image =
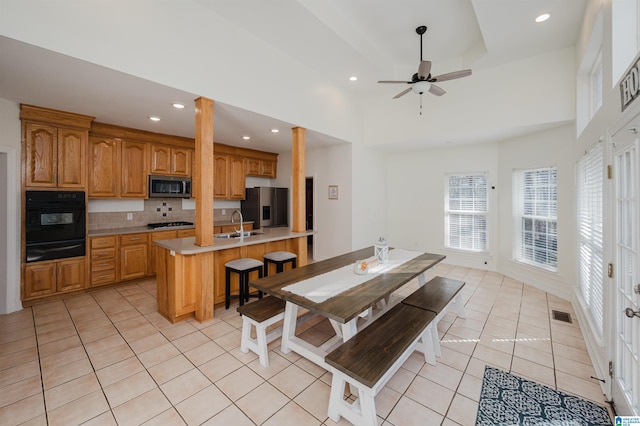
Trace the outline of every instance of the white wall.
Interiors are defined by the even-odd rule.
[[[532,285],[570,301],[573,286],[576,282],[575,205],[575,165],[572,158],[575,130],[574,126],[570,125],[499,143],[498,154],[498,177],[499,187],[498,212],[499,220],[498,261],[497,270],[504,274]],[[512,260],[512,240],[514,231],[512,217],[512,173],[514,169],[529,169],[552,166],[557,167],[558,179],[558,271],[554,273],[541,270]]]
[[[21,131],[21,124],[19,118],[19,105],[0,98],[0,158],[0,209],[0,314],[10,313],[21,309],[20,294],[20,247],[21,201],[20,191]]]
[[[488,172],[489,183],[500,189],[502,185],[498,182],[497,153],[497,143],[472,145],[390,155],[387,162],[387,218],[388,240],[391,245],[411,249],[445,254],[448,262],[483,269],[495,269],[497,264],[498,222],[497,197],[495,191],[490,192],[489,240],[490,252],[485,254],[470,254],[444,248],[444,213],[445,173]]]

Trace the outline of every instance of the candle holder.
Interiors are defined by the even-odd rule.
[[[383,237],[380,237],[379,241],[375,244],[374,249],[374,255],[378,262],[378,264],[386,264],[389,259],[389,245]]]

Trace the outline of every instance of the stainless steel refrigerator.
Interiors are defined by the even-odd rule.
[[[283,227],[288,226],[288,188],[258,187],[246,188],[246,195],[245,200],[241,201],[241,210],[244,220],[254,222],[254,228],[271,227]]]

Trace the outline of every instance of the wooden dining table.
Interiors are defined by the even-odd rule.
[[[374,320],[372,308],[388,300],[391,294],[417,277],[422,286],[426,281],[426,271],[444,259],[444,255],[429,253],[415,253],[415,257],[392,269],[386,270],[359,284],[321,302],[316,302],[283,288],[297,284],[355,263],[360,260],[371,258],[375,252],[373,247],[365,248],[259,279],[250,281],[249,285],[263,292],[286,301],[281,347],[282,353],[288,353],[292,350],[328,370],[323,357],[340,343],[348,340],[357,333],[357,322],[360,317],[367,313],[367,322]],[[329,319],[336,333],[333,337],[318,347],[295,335],[298,319],[299,308],[303,308],[314,314],[318,314]]]

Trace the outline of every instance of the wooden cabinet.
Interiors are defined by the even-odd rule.
[[[195,237],[195,229],[183,229],[181,230],[177,230],[177,238]]]
[[[90,136],[89,141],[89,163],[90,167],[88,196],[94,198],[116,197],[131,198],[147,198],[148,194],[148,144],[98,136]]]
[[[149,246],[149,251],[148,274],[151,275],[156,275],[156,259],[157,247],[153,242],[155,241],[169,239],[174,239],[178,237],[178,230],[169,230],[167,231],[160,231],[152,232],[150,237]],[[191,230],[194,232],[196,230]]]
[[[245,182],[244,157],[216,154],[214,157],[214,198],[218,199],[237,200],[243,200],[245,197]]]
[[[186,148],[166,146],[167,145],[151,145],[151,150],[150,173],[160,175],[183,176],[191,176],[192,152],[193,150]]]
[[[148,250],[148,233],[140,233],[136,234],[120,235],[120,272],[119,279],[122,281],[147,276]]]
[[[214,232],[215,234],[224,233],[230,233],[235,232],[240,228],[238,224],[231,224],[229,225],[225,225],[217,227],[218,226],[214,227]],[[253,223],[243,223],[243,231],[248,231],[253,230]]]
[[[93,237],[89,238],[90,250],[90,286],[93,287],[101,285],[115,283],[117,280],[117,258],[116,254],[117,246],[117,240],[116,236],[106,236],[102,237]]]
[[[253,158],[246,158],[246,175],[251,176],[271,178],[276,178],[276,168],[277,170],[276,162],[272,160],[268,160]]]
[[[84,288],[86,284],[85,275],[85,259],[82,257],[40,262],[25,265],[25,299],[43,296],[76,290]]]
[[[86,184],[85,153],[88,134],[87,130],[80,130],[65,128],[60,128],[43,124],[26,122],[24,126],[24,149],[26,158],[25,165],[25,187],[34,187],[84,188]]]

